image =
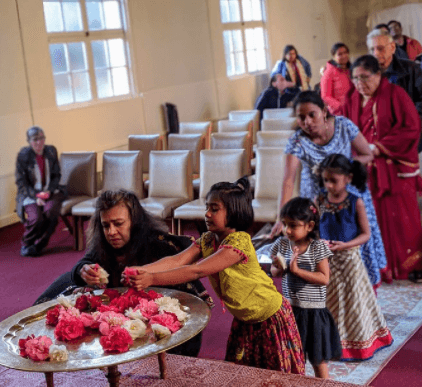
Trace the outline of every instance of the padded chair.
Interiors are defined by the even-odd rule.
[[[293,132],[297,127],[297,122],[295,117],[288,117],[290,118],[278,119],[263,119],[261,122],[261,129],[263,132],[272,131],[288,131]]]
[[[149,164],[149,155],[151,151],[156,150],[164,150],[164,136],[159,134],[146,134],[144,135],[130,135],[128,138],[128,151],[134,151],[138,150],[142,152],[142,170],[145,181],[144,182],[144,193],[148,192],[149,180],[148,182]]]
[[[201,134],[204,140],[203,149],[210,149],[210,138],[212,130],[212,124],[210,120],[205,122],[180,122],[179,127],[179,134]]]
[[[245,163],[244,170],[244,174],[250,174],[250,161],[252,157],[252,149],[251,138],[248,132],[231,132],[229,133],[213,133],[211,136],[211,149],[245,149],[246,153]]]
[[[294,110],[292,107],[290,107],[285,108],[263,109],[263,119],[276,119],[292,117],[294,116]]]
[[[60,158],[61,174],[61,180],[59,184],[66,185],[69,196],[63,201],[61,209],[61,216],[70,232],[75,238],[75,249],[78,250],[78,239],[76,236],[76,229],[75,220],[73,217],[73,227],[68,220],[68,216],[72,216],[72,207],[79,203],[96,197],[97,193],[97,152],[67,152],[61,154]]]
[[[283,148],[257,148],[257,156],[255,194],[252,204],[254,211],[254,220],[257,222],[275,222],[280,209],[280,197],[285,168],[286,156]],[[301,167],[297,173],[295,180],[295,185],[292,197],[299,196],[300,178]]]
[[[262,132],[257,133],[257,141],[256,148],[265,148],[272,147],[285,149],[289,139],[293,132],[287,131],[272,131],[264,132],[260,131]],[[256,158],[251,159],[251,167],[254,171],[256,167]]]
[[[140,199],[143,198],[142,167],[142,151],[106,151],[103,155],[103,167],[102,172],[103,182],[101,192],[108,190],[126,189],[134,192]],[[94,198],[80,203],[72,207],[72,214],[75,218],[75,226],[77,230],[78,246],[78,250],[82,250],[83,246],[83,223],[85,219],[92,216],[95,211],[95,204],[96,198]]]
[[[224,181],[235,181],[244,175],[245,154],[245,150],[241,149],[222,149],[218,150],[202,150],[200,154],[200,174],[201,178],[200,182],[199,199],[187,203],[175,209],[173,218],[178,219],[178,234],[182,235],[182,220],[204,220],[205,212],[205,198],[211,186],[216,183]]]
[[[234,132],[248,132],[252,140],[252,135],[253,121],[251,120],[239,121],[221,120],[219,121],[218,122],[218,132],[221,133],[227,132],[231,133]]]
[[[150,186],[148,198],[140,200],[141,205],[148,211],[159,218],[164,219],[171,217],[171,232],[174,233],[174,224],[173,213],[174,209],[184,204],[193,200],[192,175],[192,162],[191,151],[185,150],[169,150],[165,151],[152,151],[150,154]]]
[[[252,131],[252,141],[254,145],[256,142],[256,135],[257,133],[260,129],[260,114],[259,110],[253,109],[255,110],[240,110],[230,111],[228,115],[229,120],[232,121],[248,121],[252,120],[253,124]]]

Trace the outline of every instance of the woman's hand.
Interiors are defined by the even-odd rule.
[[[372,153],[374,157],[375,157],[379,156],[381,152],[380,151],[378,147],[376,146],[374,146],[373,150],[372,148]]]
[[[297,262],[299,254],[299,249],[296,245],[294,248],[293,246],[293,254],[292,258],[290,262],[290,271],[292,274],[296,274],[299,268]]]
[[[98,272],[94,269],[96,265],[97,264],[85,264],[80,271],[80,275],[83,280],[90,286],[93,286],[100,285],[100,276]]]
[[[334,252],[337,251],[342,251],[347,249],[348,248],[345,242],[339,241],[330,241],[330,247],[329,245],[330,250]]]
[[[283,229],[282,223],[281,221],[277,221],[272,228],[271,232],[268,236],[268,239],[271,239],[281,234]]]

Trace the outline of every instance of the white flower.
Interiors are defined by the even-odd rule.
[[[99,266],[98,271],[99,276],[100,284],[108,284],[109,281],[108,280],[109,275],[101,266],[100,268]]]
[[[146,329],[146,324],[140,320],[127,320],[129,321],[125,321],[122,327],[128,331],[133,340],[134,340],[145,335]]]
[[[318,177],[320,177],[320,164],[315,164],[311,169],[312,174],[313,174]]]
[[[182,322],[186,320],[188,316],[188,314],[182,310],[181,310],[179,306],[169,305],[165,305],[159,307],[160,312],[164,311],[172,313],[174,313],[177,317],[180,322]]]
[[[166,327],[163,326],[159,324],[151,324],[151,327],[157,339],[161,339],[167,336],[169,336],[171,335],[171,331]]]
[[[67,297],[62,295],[60,295],[57,299],[60,304],[66,308],[70,308],[74,306],[76,302],[76,297],[72,295],[72,296]]]
[[[133,308],[130,308],[125,311],[125,316],[128,317],[133,320],[140,320],[145,321],[148,320],[144,317],[139,309],[135,311],[134,312]]]
[[[179,306],[180,304],[179,300],[175,298],[170,298],[172,297],[164,296],[166,297],[162,297],[155,300],[155,303],[159,306],[166,306],[164,305],[171,306],[169,305]]]
[[[54,344],[50,346],[49,351],[49,357],[50,361],[55,362],[60,362],[67,361],[68,359],[68,352],[65,345],[54,345]]]

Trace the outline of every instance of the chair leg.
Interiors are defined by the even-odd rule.
[[[178,235],[182,235],[182,219],[178,219]]]
[[[77,216],[74,217],[75,233],[75,250],[79,251],[83,250],[84,242],[83,235],[84,237],[83,217]]]
[[[171,218],[171,233],[174,234],[175,234],[175,223],[173,215]]]
[[[74,233],[74,230],[68,219],[66,215],[61,215],[61,217],[67,228],[71,235],[75,234]]]

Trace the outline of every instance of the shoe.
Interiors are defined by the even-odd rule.
[[[22,246],[20,251],[20,255],[24,257],[35,257],[39,255],[39,254],[36,247],[32,245],[33,246]]]

